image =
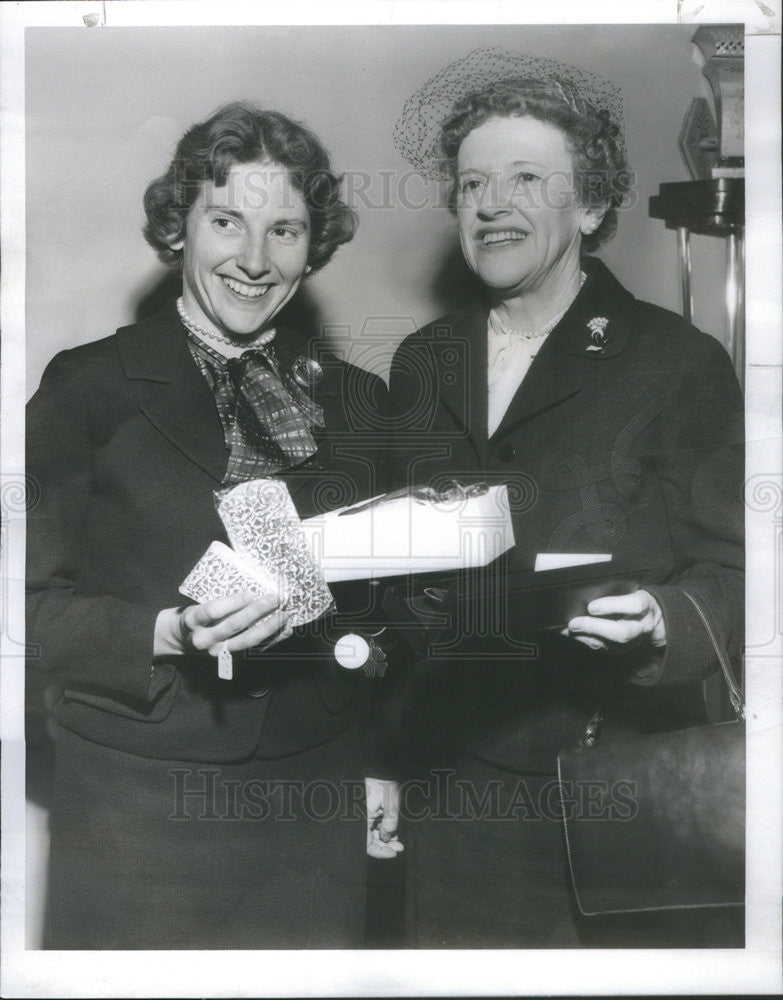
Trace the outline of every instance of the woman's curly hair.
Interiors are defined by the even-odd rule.
[[[513,78],[494,82],[461,98],[441,126],[440,142],[444,165],[448,168],[451,180],[448,196],[449,210],[456,211],[458,189],[457,176],[457,155],[461,144],[468,134],[492,117],[529,116],[559,128],[565,135],[574,163],[574,188],[584,207],[608,207],[601,223],[593,234],[585,235],[581,244],[586,252],[594,250],[613,236],[617,226],[617,210],[625,201],[634,179],[628,165],[617,125],[613,123],[607,111],[597,109],[582,97],[571,83],[557,79],[546,81],[530,78]]]
[[[331,258],[338,246],[351,240],[357,228],[357,215],[339,197],[339,178],[332,172],[328,153],[312,131],[278,112],[263,109],[249,102],[241,101],[222,106],[207,120],[190,128],[181,139],[166,173],[151,183],[145,192],[144,204],[147,220],[143,234],[163,263],[179,270],[182,265],[183,250],[174,250],[171,245],[183,239],[187,216],[200,191],[202,182],[210,179],[218,186],[224,186],[233,164],[267,160],[288,169],[293,184],[308,206],[311,228],[308,262],[312,272],[322,268]]]

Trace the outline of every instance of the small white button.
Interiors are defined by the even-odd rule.
[[[339,665],[347,669],[356,669],[362,667],[370,657],[370,646],[364,638],[353,633],[349,633],[340,638],[334,646],[334,655]]]

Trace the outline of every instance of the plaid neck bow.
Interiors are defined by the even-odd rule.
[[[230,485],[266,476],[302,463],[317,453],[317,446],[311,432],[311,426],[324,427],[323,411],[293,380],[282,377],[272,345],[250,349],[237,358],[224,358],[189,330],[188,335],[190,348],[196,362],[212,388],[230,456],[223,484]]]

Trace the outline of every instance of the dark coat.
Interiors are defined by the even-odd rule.
[[[36,497],[28,518],[28,633],[32,667],[60,679],[65,689],[56,712],[62,725],[95,742],[146,757],[204,761],[237,761],[255,754],[277,756],[318,744],[353,724],[359,712],[359,678],[334,664],[333,638],[317,628],[304,629],[269,653],[235,657],[235,681],[217,680],[215,661],[199,657],[173,657],[152,663],[154,620],[161,609],[185,604],[177,588],[213,539],[227,540],[213,501],[228,462],[223,432],[211,391],[192,359],[173,302],[156,317],[119,330],[114,336],[60,353],[52,360],[28,409],[27,468]],[[325,376],[314,397],[324,410],[326,430],[315,432],[319,452],[307,464],[282,475],[303,518],[377,492],[372,447],[379,431],[375,407],[382,411],[386,390],[380,378],[319,353]],[[311,347],[291,330],[279,330],[274,344],[284,369]]]
[[[687,580],[711,608],[722,640],[736,659],[741,647],[744,612],[743,569],[743,405],[728,355],[715,339],[696,330],[677,315],[632,297],[598,260],[586,260],[587,281],[561,322],[545,341],[495,434],[487,437],[487,305],[479,301],[433,323],[406,339],[395,354],[390,383],[392,482],[437,483],[446,479],[508,483],[516,543],[509,560],[512,569],[531,570],[538,552],[609,552],[620,566],[645,570],[641,584],[657,598],[664,615],[668,642],[662,663],[651,664],[634,652],[617,657],[594,653],[558,634],[515,636],[513,600],[503,623],[464,656],[441,655],[419,665],[413,684],[416,728],[428,736],[432,753],[449,755],[468,745],[486,760],[523,770],[551,771],[557,751],[578,739],[599,701],[618,727],[639,730],[674,727],[702,716],[701,681],[717,665],[707,635],[679,582]],[[595,350],[588,324],[594,318],[606,318],[604,348]]]

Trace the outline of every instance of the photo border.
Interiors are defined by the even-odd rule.
[[[111,2],[6,4],[0,14],[2,33],[2,278],[1,453],[0,486],[3,503],[3,574],[9,603],[0,638],[2,755],[2,996],[417,996],[775,993],[781,989],[781,671],[783,559],[783,473],[781,469],[781,320],[779,2],[776,22],[765,22],[758,3],[660,2],[582,4],[558,3],[558,23],[664,23],[747,20],[746,61],[747,228],[746,305],[747,474],[748,626],[748,896],[746,949],[698,951],[537,951],[483,950],[479,952],[60,952],[26,951],[24,945],[24,761],[22,640],[23,628],[24,528],[18,500],[23,467],[24,303],[24,27],[57,25],[75,30],[100,30],[102,25],[361,24],[553,23],[552,13],[538,4],[479,2],[285,4],[275,21],[266,6],[244,3]]]

